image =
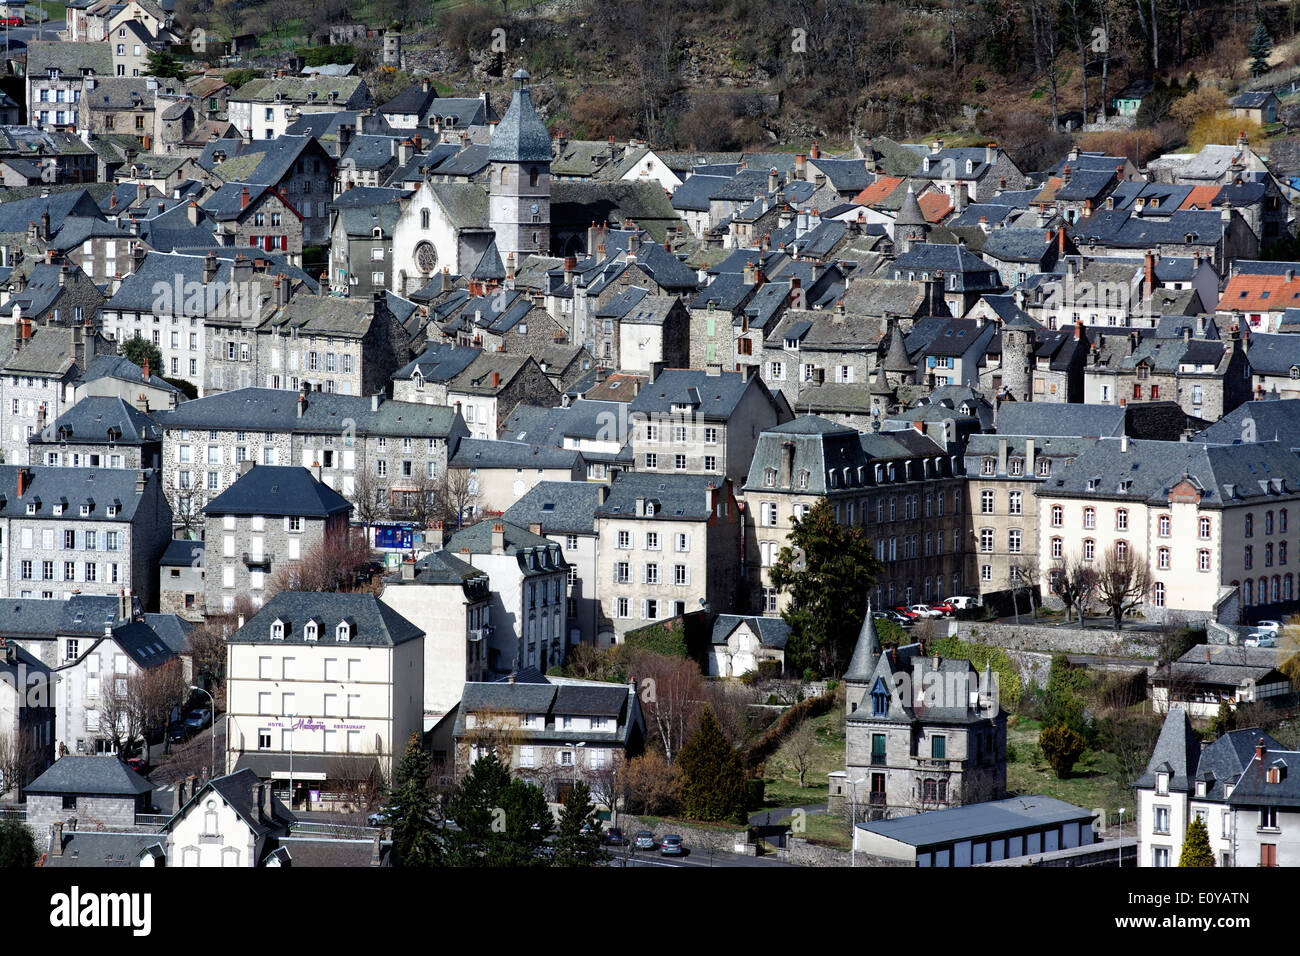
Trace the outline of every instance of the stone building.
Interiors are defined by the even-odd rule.
[[[62,824],[71,830],[75,821],[112,830],[134,830],[136,813],[150,813],[154,785],[127,767],[116,755],[90,756],[70,754],[58,760],[27,787],[27,825],[37,833],[44,835],[51,826]]]
[[[151,470],[0,465],[0,532],[6,548],[0,566],[7,597],[65,598],[75,593],[116,595],[126,587],[145,608],[156,606],[156,562],[170,541],[171,510],[163,493],[159,473]]]
[[[254,466],[247,462],[239,479],[205,506],[205,601],[209,614],[233,609],[236,595],[245,595],[260,607],[269,577],[284,567],[290,567],[321,544],[347,535],[352,504],[317,479],[306,468],[269,465]]]
[[[796,519],[803,517],[822,497],[830,500],[844,524],[860,524],[870,530],[882,569],[873,597],[877,608],[934,600],[962,592],[966,547],[965,488],[960,459],[928,437],[912,430],[867,434],[810,415],[762,432],[742,493],[746,506],[746,554],[750,556],[747,571],[752,607],[773,615],[784,608],[788,600],[771,586],[770,573]]]
[[[981,675],[967,660],[926,657],[920,643],[885,650],[878,641],[872,616],[868,612],[844,680],[846,685],[846,768],[830,774],[830,804],[840,812],[855,806],[858,818],[887,819],[925,811],[1001,799],[1006,795],[1006,713],[998,701],[997,686],[989,669]]]
[[[29,441],[29,461],[42,465],[98,468],[157,469],[161,467],[162,432],[157,423],[146,413],[116,396],[88,396],[78,402],[46,426],[33,433]]]

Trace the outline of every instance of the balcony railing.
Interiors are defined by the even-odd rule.
[[[260,555],[254,555],[245,551],[242,555],[242,560],[245,565],[251,567],[256,567],[269,568],[273,560],[274,555],[269,552],[264,553]]]
[[[882,792],[871,792],[869,796],[868,805],[874,807],[883,807],[887,805],[887,794]]]

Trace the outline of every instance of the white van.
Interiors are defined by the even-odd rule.
[[[945,599],[945,602],[949,604],[958,610],[968,610],[972,608],[980,606],[980,599],[977,597],[963,596],[953,596]]]

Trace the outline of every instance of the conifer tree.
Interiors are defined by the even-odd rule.
[[[677,760],[682,782],[682,807],[686,818],[714,821],[735,820],[743,822],[747,799],[747,785],[741,764],[735,750],[727,740],[710,708],[706,706],[702,713],[698,730],[686,744]]]
[[[28,827],[15,819],[8,817],[0,822],[0,869],[13,868],[30,868],[36,866],[38,854],[34,839]]]
[[[1268,61],[1272,48],[1272,42],[1262,22],[1259,22],[1249,44],[1249,55],[1251,59],[1250,70],[1252,77],[1258,77],[1269,71],[1270,67]]]
[[[597,865],[607,857],[602,847],[599,827],[595,819],[595,808],[591,800],[589,786],[583,781],[579,781],[565,798],[559,821],[556,840],[555,865],[566,867],[584,867]],[[590,823],[589,832],[583,833],[582,828]]]
[[[447,818],[456,824],[445,833],[446,863],[455,866],[517,867],[544,865],[546,861],[539,851],[554,829],[553,818],[541,789],[524,781],[515,779],[493,751],[475,761],[447,803]]]
[[[1178,865],[1180,867],[1215,867],[1214,855],[1210,845],[1207,828],[1204,820],[1195,817],[1189,825],[1186,832]]]
[[[405,752],[395,771],[393,785],[389,792],[387,817],[393,831],[393,856],[395,865],[405,867],[424,867],[437,865],[440,851],[439,827],[435,814],[435,801],[430,784],[430,761],[417,734],[412,733]]]

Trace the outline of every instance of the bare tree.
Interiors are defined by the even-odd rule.
[[[390,509],[385,490],[380,484],[378,477],[369,462],[364,449],[364,438],[358,441],[359,446],[351,499],[356,515],[367,529],[372,525],[388,518]]]
[[[662,749],[665,759],[671,764],[696,727],[701,712],[704,682],[698,666],[692,660],[651,653],[635,654],[630,665],[630,675],[636,680],[650,733]]]
[[[21,727],[15,731],[0,733],[0,795],[10,791],[16,791],[27,785],[44,769],[45,755],[40,747],[33,727]]]
[[[205,519],[203,511],[209,500],[206,490],[195,487],[170,489],[167,493],[168,502],[173,512],[173,525],[181,530],[185,537],[202,537]]]
[[[189,685],[184,676],[181,660],[176,659],[138,672],[128,677],[126,691],[129,705],[134,715],[133,724],[138,727],[141,735],[146,735],[152,728],[164,727],[174,708],[185,703],[190,693]]]
[[[122,752],[136,739],[141,736],[144,728],[139,719],[139,713],[129,689],[130,678],[112,675],[103,677],[100,692],[100,736],[111,741],[114,752]]]
[[[817,743],[815,731],[810,720],[805,720],[786,734],[781,751],[786,762],[797,775],[799,788],[804,789],[806,774],[813,769],[813,758]]]
[[[1066,611],[1066,620],[1068,624],[1071,608],[1077,608],[1079,622],[1082,626],[1084,610],[1096,591],[1097,583],[1097,574],[1091,562],[1085,561],[1080,554],[1069,560],[1058,559],[1054,562],[1051,572],[1055,592],[1065,605]]]
[[[493,752],[509,767],[512,762],[513,750],[528,739],[527,734],[521,723],[520,715],[515,712],[485,708],[465,715],[465,731],[458,742],[458,746],[467,750],[464,760],[458,760],[458,769],[467,769],[479,753]]]
[[[371,550],[365,534],[361,529],[347,528],[341,532],[327,536],[303,554],[300,559],[280,566],[273,575],[266,589],[266,598],[284,590],[322,592],[345,591],[356,588],[358,572],[371,560]]]
[[[454,521],[458,527],[463,524],[472,523],[465,515],[477,493],[476,481],[471,477],[467,468],[448,468],[443,477],[440,495],[446,511],[442,517],[446,520]]]
[[[1009,586],[1012,596],[1015,619],[1019,623],[1019,598],[1022,593],[1026,595],[1032,620],[1036,621],[1036,601],[1039,597],[1039,576],[1037,562],[1031,558],[1013,564],[1008,568]]]
[[[1152,587],[1152,574],[1148,559],[1129,549],[1120,554],[1115,548],[1107,548],[1097,577],[1097,595],[1112,617],[1116,629],[1121,628],[1124,616],[1144,603]]]

